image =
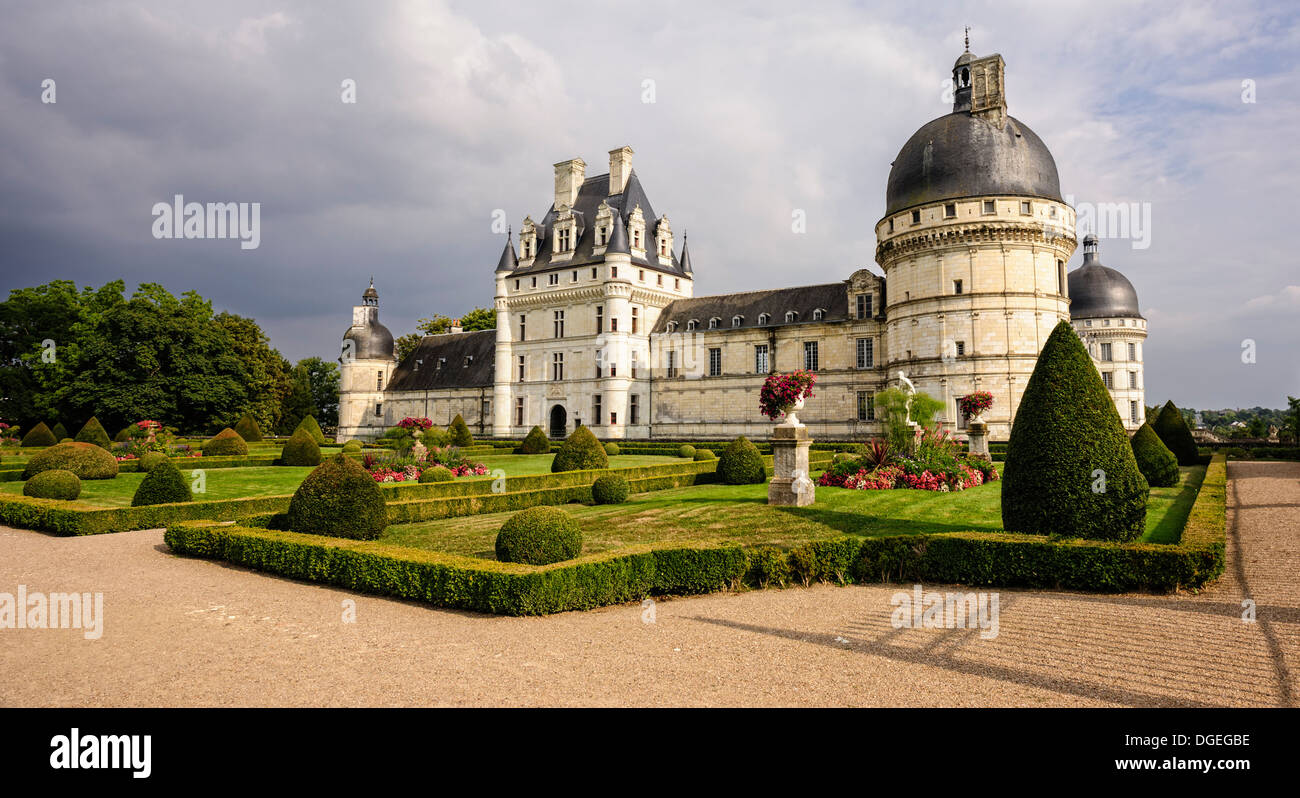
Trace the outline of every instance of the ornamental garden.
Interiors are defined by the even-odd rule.
[[[163,527],[167,544],[175,554],[223,561],[282,576],[445,606],[502,614],[543,614],[671,595],[829,583],[909,581],[1110,591],[1195,589],[1218,577],[1224,567],[1225,457],[1199,451],[1180,412],[1171,404],[1130,439],[1077,335],[1063,322],[1043,347],[1007,442],[953,436],[933,423],[939,402],[903,387],[886,390],[876,398],[888,432],[880,439],[848,443],[811,441],[796,413],[816,398],[814,374],[772,375],[755,400],[775,424],[769,440],[601,442],[586,426],[555,442],[536,427],[522,440],[476,440],[459,416],[445,430],[422,418],[406,418],[375,443],[330,440],[310,415],[288,437],[265,437],[251,416],[207,439],[182,437],[163,420],[141,419],[112,436],[92,417],[71,437],[61,427],[0,428],[0,524],[60,535],[104,534]],[[962,400],[975,431],[992,397],[977,393]]]

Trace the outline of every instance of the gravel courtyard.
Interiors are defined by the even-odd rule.
[[[911,585],[794,588],[659,601],[650,609],[632,605],[540,618],[490,617],[359,595],[169,554],[159,529],[72,539],[0,527],[0,592],[103,592],[105,621],[102,638],[88,641],[80,630],[0,629],[0,706],[336,706],[531,705],[1096,706],[1296,706],[1300,701],[1300,463],[1236,462],[1229,464],[1228,567],[1219,582],[1197,596],[1106,595],[1000,590],[1000,634],[986,641],[977,630],[893,629],[890,596]],[[1256,623],[1242,622],[1244,599],[1255,601]],[[347,601],[355,600],[355,622],[343,622]]]

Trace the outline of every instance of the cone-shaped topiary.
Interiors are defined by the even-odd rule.
[[[310,415],[306,415],[294,430],[295,433],[300,430],[306,430],[318,445],[324,445],[327,441],[316,419]]]
[[[368,540],[377,539],[389,523],[384,496],[374,479],[356,459],[339,454],[326,460],[305,478],[292,497],[288,512],[288,528],[296,532]]]
[[[422,471],[418,481],[422,483],[445,482],[454,480],[454,475],[447,467],[440,465],[435,465]]]
[[[725,484],[735,485],[764,483],[767,479],[761,454],[755,446],[742,435],[730,443],[722,453],[717,468],[717,472]]]
[[[623,475],[614,473],[599,476],[593,483],[591,488],[593,500],[596,504],[612,504],[625,502],[629,494],[629,483]]]
[[[224,456],[242,456],[248,454],[248,447],[243,438],[231,428],[225,428],[215,436],[202,444],[201,449],[205,457]]]
[[[40,422],[25,434],[21,442],[21,447],[52,446],[57,444],[59,439],[55,436],[44,422]]]
[[[257,421],[252,417],[250,413],[245,413],[235,425],[234,430],[237,433],[247,442],[259,442],[263,440],[263,436]]]
[[[56,422],[56,424],[51,431],[53,436],[60,442],[70,437],[68,432],[64,425],[60,422]]]
[[[556,472],[608,468],[608,457],[603,447],[591,431],[584,425],[576,428],[560,446],[552,462],[551,471]]]
[[[551,442],[540,426],[534,426],[527,435],[519,448],[519,453],[524,454],[542,454],[549,453],[551,448]]]
[[[282,464],[286,466],[317,466],[321,464],[322,456],[320,447],[306,430],[298,429],[285,444],[282,450],[280,459]]]
[[[1131,444],[1139,469],[1151,487],[1170,487],[1178,484],[1180,474],[1177,459],[1173,453],[1168,449],[1148,423],[1144,423],[1132,437]]]
[[[193,497],[189,487],[177,466],[167,459],[152,468],[140,483],[132,499],[132,506],[141,506],[185,502],[191,501]]]
[[[151,471],[160,464],[168,460],[167,455],[161,452],[145,452],[139,459],[140,470],[147,473]]]
[[[693,459],[696,451],[692,445],[684,444],[678,448],[678,456],[682,458]]]
[[[53,469],[39,473],[26,482],[23,487],[23,495],[29,497],[74,501],[80,495],[81,485],[79,478],[70,471],[59,469]]]
[[[575,558],[581,553],[582,535],[577,523],[567,512],[555,506],[536,506],[516,513],[501,526],[494,546],[499,561],[543,565]]]
[[[44,471],[59,469],[70,471],[81,479],[110,479],[116,477],[118,470],[118,464],[115,457],[107,451],[93,444],[74,442],[69,442],[53,446],[32,456],[23,472],[23,478],[28,479]]]
[[[104,428],[93,415],[83,426],[74,439],[79,442],[90,443],[98,446],[106,450],[111,449],[111,442]]]
[[[605,453],[610,457],[618,456],[620,452],[619,446],[616,443],[608,442],[604,444]]]
[[[451,444],[458,447],[463,447],[472,446],[474,442],[472,435],[462,416],[457,414],[448,428]]]
[[[1077,334],[1066,320],[1059,323],[1046,341],[1019,405],[1008,442],[1002,489],[1002,523],[1007,531],[1122,541],[1133,540],[1144,532],[1149,487],[1138,466],[1115,405]]]
[[[1198,464],[1199,453],[1194,439],[1184,417],[1171,400],[1163,406],[1152,427],[1163,443],[1176,457],[1179,465],[1186,466]]]

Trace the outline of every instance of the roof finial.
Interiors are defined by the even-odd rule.
[[[970,52],[970,46],[969,35],[970,27],[968,24],[965,28],[965,51]]]

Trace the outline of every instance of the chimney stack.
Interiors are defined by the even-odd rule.
[[[571,160],[558,163],[554,165],[555,173],[555,185],[554,204],[557,209],[562,205],[572,207],[577,197],[581,186],[585,179],[585,163],[580,157]]]
[[[633,151],[630,146],[624,146],[609,152],[609,195],[622,194],[625,189],[632,169],[631,162]]]
[[[449,329],[449,333],[454,334],[458,334],[463,332],[460,318],[452,319]]]

